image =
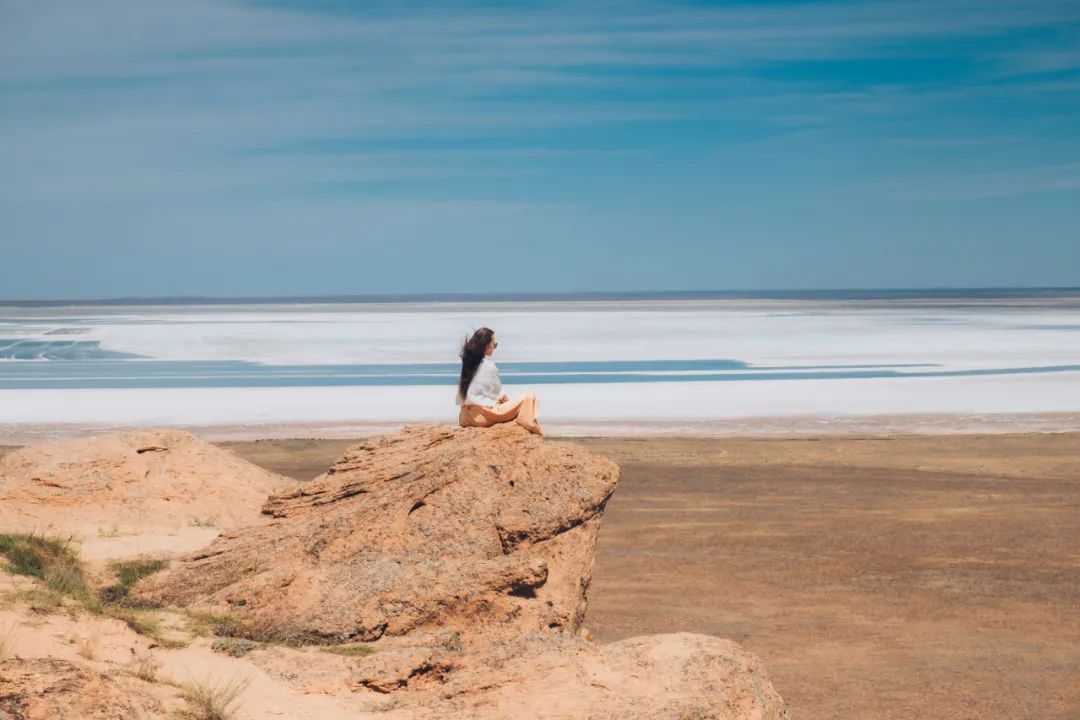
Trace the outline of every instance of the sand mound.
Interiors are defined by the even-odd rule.
[[[268,494],[296,484],[290,480],[257,467],[220,448],[178,430],[147,430],[29,446],[0,458],[0,528],[25,531],[50,529],[78,534],[116,527],[124,531],[189,525],[193,523],[228,527],[257,522],[261,506]]]
[[[226,614],[229,633],[264,639],[276,636],[320,642],[369,641],[371,646],[351,659],[345,678],[287,647],[254,655],[271,676],[288,678],[299,687],[348,687],[362,708],[373,712],[392,709],[407,718],[505,718],[524,711],[536,718],[636,718],[681,717],[780,720],[788,714],[757,659],[733,642],[699,635],[680,634],[631,639],[599,647],[576,634],[583,619],[601,514],[618,481],[618,466],[575,445],[542,440],[511,424],[491,429],[416,427],[355,446],[313,483],[268,498],[264,510],[274,521],[226,533],[209,547],[140,582],[133,594],[147,601],[192,606]]]

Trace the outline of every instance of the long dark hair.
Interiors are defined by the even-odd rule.
[[[464,402],[469,386],[478,368],[485,356],[486,350],[494,335],[494,331],[486,327],[482,327],[474,332],[471,338],[467,338],[463,344],[460,354],[462,364],[460,377],[458,385],[458,398]]]

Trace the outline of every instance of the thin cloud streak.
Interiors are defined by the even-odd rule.
[[[0,2],[0,235],[18,243],[64,246],[63,233],[76,230],[101,243],[177,235],[162,220],[198,216],[198,232],[228,239],[257,212],[302,218],[329,236],[367,232],[363,221],[344,212],[316,221],[327,208],[394,201],[379,213],[378,225],[394,227],[394,240],[443,252],[458,230],[439,223],[388,219],[391,213],[448,215],[443,203],[463,203],[452,222],[489,223],[488,208],[514,206],[514,219],[492,223],[524,257],[534,259],[527,244],[556,233],[580,233],[602,253],[641,248],[639,262],[606,276],[686,283],[674,258],[732,251],[737,242],[758,242],[801,258],[839,233],[854,244],[874,231],[873,222],[836,209],[853,202],[927,204],[1076,193],[1071,164],[1079,161],[1080,63],[1068,44],[1080,34],[1080,4],[1066,2],[939,1],[774,3],[713,7],[646,2],[612,5],[555,2],[540,9],[507,10],[466,6],[315,11],[327,4],[212,1]],[[255,225],[295,257],[305,246],[281,222]],[[979,222],[958,207],[935,231],[944,236]],[[654,235],[670,238],[671,260],[655,249]],[[57,207],[72,214],[70,223],[42,217]],[[1048,244],[1064,236],[1058,226],[1046,226]],[[27,273],[0,270],[0,285]],[[570,237],[559,245],[566,252],[582,244]]]

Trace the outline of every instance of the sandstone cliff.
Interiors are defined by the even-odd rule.
[[[277,646],[252,654],[250,660],[304,692],[351,692],[358,711],[392,711],[401,718],[506,718],[524,713],[533,718],[692,718],[781,720],[790,717],[758,659],[731,641],[685,633],[638,638],[600,646],[580,637],[601,515],[618,482],[618,466],[573,444],[543,440],[514,425],[486,429],[420,426],[358,444],[314,482],[273,495],[262,505],[271,522],[228,532],[209,546],[136,585],[133,595],[145,601],[207,610],[232,619],[222,627],[228,634],[305,643],[369,642],[366,652],[336,664],[315,661],[310,652]]]
[[[230,532],[169,571],[145,581],[137,592],[144,600],[232,611],[242,620],[238,625],[284,633],[316,641],[370,640],[426,629],[453,628],[466,634],[493,633],[512,635],[554,628],[575,631],[583,618],[601,513],[619,478],[617,465],[573,445],[545,441],[509,425],[488,430],[415,427],[398,434],[374,438],[350,450],[322,476],[304,487],[269,497],[262,509],[277,519],[266,525]]]

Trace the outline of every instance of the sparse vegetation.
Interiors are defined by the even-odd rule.
[[[127,605],[131,603],[128,597],[131,589],[137,581],[158,571],[165,567],[166,562],[160,559],[146,558],[139,558],[131,560],[117,561],[110,564],[110,570],[115,574],[117,582],[102,589],[99,594],[100,599],[106,603]]]
[[[35,586],[7,592],[3,597],[3,603],[5,607],[15,603],[25,603],[30,611],[36,614],[46,615],[56,611],[63,603],[63,598],[56,591],[44,586]]]
[[[213,651],[233,657],[243,657],[257,647],[257,643],[248,639],[229,637],[219,638],[213,642],[211,647]]]
[[[265,569],[265,564],[261,558],[256,558],[249,564],[241,569],[240,572],[243,576],[250,576],[257,575]]]
[[[236,708],[240,696],[249,685],[249,681],[235,678],[215,685],[209,681],[203,683],[195,682],[185,684],[181,688],[181,695],[188,705],[179,715],[186,720],[232,720],[235,716]]]
[[[158,638],[161,629],[159,621],[152,613],[128,608],[110,608],[106,610],[105,614],[123,622],[130,628],[137,633],[145,636]]]
[[[41,535],[20,533],[16,534],[0,533],[0,555],[7,560],[9,572],[41,579],[49,588],[62,595],[83,599],[88,596],[82,566],[69,540],[50,538]]]
[[[294,647],[304,645],[318,645],[325,644],[325,639],[304,632],[281,620],[264,618],[246,618],[226,613],[219,613],[195,611],[188,611],[189,629],[193,634],[233,638],[244,638],[262,643],[284,645]]]
[[[163,568],[165,561],[145,558],[111,563],[110,568],[116,576],[116,584],[105,587],[96,595],[88,589],[82,565],[69,540],[50,538],[35,534],[0,534],[0,556],[6,558],[9,571],[42,580],[45,586],[18,591],[12,598],[26,600],[33,612],[48,614],[64,606],[64,599],[69,598],[79,607],[94,614],[112,617],[125,623],[135,632],[151,638],[163,646],[178,647],[184,644],[161,638],[159,621],[149,612],[132,606],[128,598],[129,590],[139,579]]]
[[[361,657],[370,655],[376,652],[376,649],[370,645],[363,643],[350,643],[341,645],[329,646],[322,649],[326,652],[347,657]]]
[[[80,638],[76,641],[78,645],[78,654],[82,657],[88,660],[92,660],[96,659],[98,647],[100,642],[100,635],[97,630],[93,630],[88,634]]]
[[[146,682],[153,683],[157,681],[157,672],[160,667],[160,663],[151,653],[137,656],[133,663],[132,675]]]
[[[192,634],[199,635],[234,636],[239,628],[238,620],[230,614],[191,610],[187,612],[188,624],[188,629]]]
[[[217,516],[209,516],[203,517],[199,516],[195,516],[190,519],[190,525],[194,527],[215,527],[217,523]]]
[[[18,627],[18,625],[13,623],[6,631],[0,634],[0,661],[4,660],[11,656]]]
[[[155,642],[161,647],[167,649],[178,649],[187,647],[191,644],[187,641],[162,637],[158,637],[154,638]]]

